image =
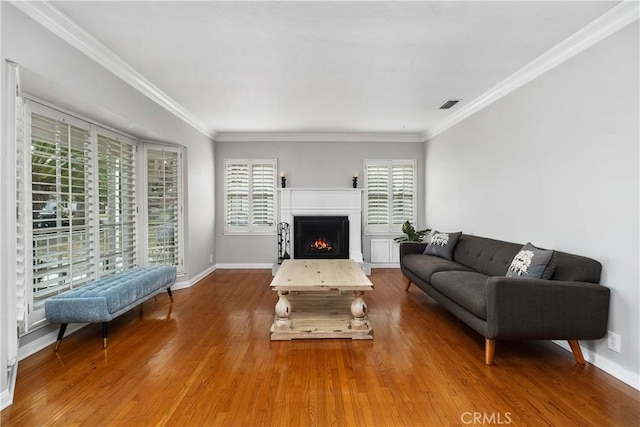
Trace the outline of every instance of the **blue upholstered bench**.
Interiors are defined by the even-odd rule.
[[[176,268],[172,266],[151,266],[134,268],[115,275],[100,279],[85,286],[62,293],[45,301],[45,316],[50,323],[61,323],[55,348],[57,352],[68,323],[93,323],[102,322],[103,342],[103,347],[107,348],[108,328],[108,322],[113,319],[145,301],[166,290],[173,302],[170,286],[176,281]]]

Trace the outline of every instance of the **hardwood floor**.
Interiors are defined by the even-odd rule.
[[[2,426],[146,426],[150,425],[191,426],[366,426],[519,425],[640,426],[640,392],[590,365],[577,365],[570,353],[549,342],[497,342],[495,366],[484,365],[484,339],[447,313],[415,286],[405,293],[400,272],[395,269],[376,269],[370,277],[376,289],[366,296],[375,339],[367,341],[319,340],[271,342],[268,335],[277,296],[268,289],[272,277],[268,270],[218,270],[189,289],[175,291],[173,306],[165,293],[143,304],[143,314],[137,308],[111,322],[109,348],[103,351],[100,325],[91,325],[64,339],[57,354],[52,346],[20,362],[14,404],[2,412]]]

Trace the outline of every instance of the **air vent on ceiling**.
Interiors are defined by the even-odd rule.
[[[449,100],[443,104],[439,109],[449,109],[459,102],[459,100]]]

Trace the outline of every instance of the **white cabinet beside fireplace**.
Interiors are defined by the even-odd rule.
[[[392,239],[381,239],[371,239],[371,262],[372,266],[399,267],[399,244]]]

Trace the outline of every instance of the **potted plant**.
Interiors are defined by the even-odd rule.
[[[401,236],[394,238],[394,241],[399,243],[406,242],[421,242],[425,234],[429,233],[432,229],[428,229],[416,231],[409,221],[405,221],[402,226],[402,232],[405,233],[405,236]]]

